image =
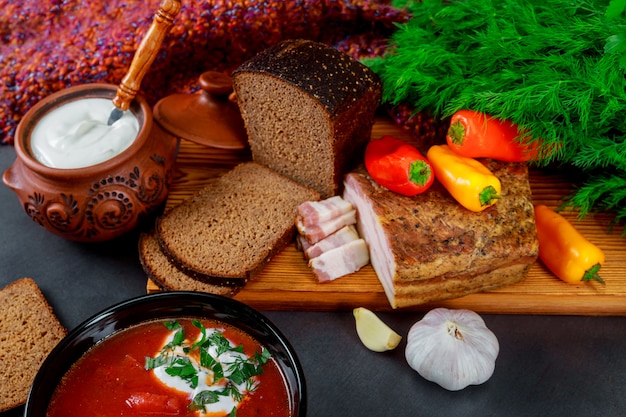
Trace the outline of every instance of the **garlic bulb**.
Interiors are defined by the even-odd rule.
[[[470,385],[482,384],[492,376],[495,368],[495,362],[499,352],[499,344],[497,338],[486,326],[482,318],[473,311],[463,309],[453,310],[442,308],[437,308],[429,312],[419,321],[412,326],[408,332],[405,356],[409,366],[415,370],[424,378],[452,391],[460,390]]]

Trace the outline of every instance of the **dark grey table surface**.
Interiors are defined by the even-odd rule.
[[[488,326],[498,337],[500,350],[494,375],[483,385],[470,387],[458,392],[449,392],[423,379],[407,365],[404,356],[405,341],[394,351],[380,354],[368,351],[359,342],[351,312],[265,311],[265,315],[286,335],[296,350],[305,372],[308,396],[308,417],[340,416],[344,417],[509,416],[626,416],[626,317],[543,316],[523,315],[482,315]],[[114,304],[145,293],[146,276],[139,265],[136,244],[138,234],[132,233],[115,241],[98,244],[84,244],[67,241],[42,229],[25,214],[12,191],[0,184],[0,287],[26,275],[36,281],[63,324],[70,330],[92,315]],[[402,336],[423,314],[397,311],[379,315]],[[14,161],[15,153],[12,147],[0,146],[0,173]],[[22,415],[19,409],[5,414],[9,416]]]

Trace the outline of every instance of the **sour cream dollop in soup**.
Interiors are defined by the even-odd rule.
[[[41,163],[49,167],[65,169],[80,168],[97,164],[110,159],[127,149],[135,139],[139,130],[139,124],[137,118],[132,112],[126,111],[122,117],[110,126],[106,124],[113,106],[111,100],[104,98],[86,98],[67,103],[45,114],[37,123],[31,134],[31,149],[35,158]]]

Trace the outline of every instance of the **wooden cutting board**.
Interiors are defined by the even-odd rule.
[[[626,315],[626,238],[621,225],[610,231],[611,215],[600,214],[578,220],[576,213],[563,213],[588,239],[599,246],[606,254],[606,262],[600,273],[607,284],[587,283],[578,285],[568,284],[556,279],[539,261],[532,267],[526,280],[518,284],[487,292],[474,294],[451,300],[401,309],[403,311],[427,311],[438,306],[453,308],[467,308],[480,313],[529,314],[618,315]],[[235,298],[260,310],[346,310],[361,306],[377,311],[392,310],[374,271],[369,265],[356,273],[325,284],[317,284],[301,253],[292,244],[274,258],[258,277],[248,283]],[[166,208],[173,207],[192,195],[216,177],[230,169],[239,162],[251,158],[247,152],[211,151],[205,147],[183,140],[180,147],[174,181],[168,199]],[[533,168],[529,177],[534,201],[556,208],[572,190],[572,184],[560,173],[547,173]],[[384,117],[378,117],[371,136],[377,138],[386,134],[391,134],[409,141],[413,140],[409,134]],[[160,291],[153,282],[148,281],[147,292]]]

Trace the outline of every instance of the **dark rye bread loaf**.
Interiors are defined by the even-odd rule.
[[[50,352],[67,333],[66,329],[62,326],[35,281],[30,278],[22,278],[9,284],[0,291],[0,412],[22,405],[26,402],[28,392],[36,373],[44,360]]]
[[[148,276],[161,290],[170,291],[193,291],[210,293],[230,297],[235,295],[242,287],[238,286],[213,285],[194,278],[183,272],[173,265],[168,259],[162,251],[154,233],[145,232],[140,235],[139,242],[139,252],[140,262],[144,270]]]
[[[242,285],[260,271],[274,255],[283,249],[294,237],[297,208],[302,202],[320,199],[318,193],[254,161],[241,164],[204,188],[197,194],[166,213],[157,220],[156,233],[161,248],[169,260],[179,269],[193,277],[214,285]]]
[[[391,192],[375,183],[363,168],[347,175],[344,197],[357,208],[359,215],[358,230],[369,246],[371,261],[392,307],[403,307],[452,298],[513,284],[524,280],[538,255],[538,242],[527,166],[523,164],[512,164],[483,160],[489,169],[501,180],[503,197],[493,206],[479,213],[469,211],[456,202],[437,181],[426,193],[413,197],[406,197]]]
[[[233,74],[233,84],[248,134],[253,160],[269,167],[292,179],[318,191],[323,199],[341,193],[343,176],[361,160],[363,150],[371,135],[375,112],[380,103],[381,95],[381,85],[377,75],[364,65],[342,52],[320,43],[304,40],[287,40],[260,53],[236,69]]]

